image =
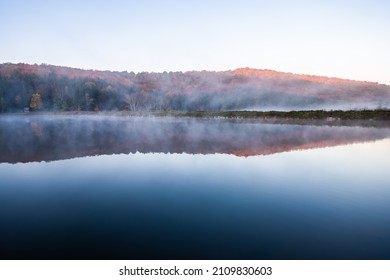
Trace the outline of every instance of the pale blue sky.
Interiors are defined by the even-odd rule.
[[[44,63],[89,69],[143,71],[227,70],[242,67],[249,67],[338,77],[374,81],[390,84],[390,1],[367,0],[295,1],[272,0],[264,1],[239,0],[235,1],[173,0],[155,1],[151,0],[123,1],[118,0],[104,1],[54,1],[44,1],[0,0],[0,62]]]

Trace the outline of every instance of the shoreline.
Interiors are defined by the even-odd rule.
[[[259,121],[264,123],[277,124],[315,125],[356,126],[390,127],[390,110],[386,109],[378,109],[376,110],[352,110],[344,111],[338,110],[326,111],[322,110],[292,111],[38,111],[32,112],[2,113],[0,116],[68,116],[80,116],[135,117],[168,117],[191,118],[207,119],[212,118],[220,118],[230,120],[238,120]]]

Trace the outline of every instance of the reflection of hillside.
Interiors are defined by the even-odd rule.
[[[201,154],[220,153],[233,154],[239,156],[263,155],[277,153],[286,151],[334,146],[356,142],[370,141],[390,137],[390,128],[354,127],[343,127],[263,124],[254,122],[203,119],[199,120],[190,118],[144,118],[140,117],[128,118],[121,117],[103,118],[96,116],[84,116],[80,117],[60,116],[52,118],[42,116],[18,117],[4,117],[0,119],[0,162],[10,162],[8,163],[39,161],[48,161],[95,155],[126,153],[180,153]]]
[[[284,145],[268,147],[265,147],[257,149],[248,149],[231,151],[229,154],[233,154],[237,156],[246,156],[244,157],[259,155],[267,155],[284,152],[295,151],[299,150],[316,149],[330,147],[349,144],[358,143],[375,140],[377,139],[365,139],[367,140],[359,139],[351,139],[349,140],[321,140],[317,142],[301,144],[302,145]]]

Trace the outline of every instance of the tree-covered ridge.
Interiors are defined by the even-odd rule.
[[[288,110],[301,109],[341,109],[390,107],[390,87],[382,84],[306,75],[300,75],[269,70],[261,70],[246,68],[229,71],[216,72],[208,71],[174,72],[152,73],[117,72],[86,70],[46,65],[10,64],[0,64],[0,112],[19,112],[25,109],[48,111],[92,111],[113,110],[150,111],[154,110],[211,111],[255,109],[259,110],[280,109]]]

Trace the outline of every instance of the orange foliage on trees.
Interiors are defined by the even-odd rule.
[[[29,106],[32,111],[35,111],[39,109],[41,104],[41,95],[38,93],[36,93],[32,95],[30,103],[30,106]]]

